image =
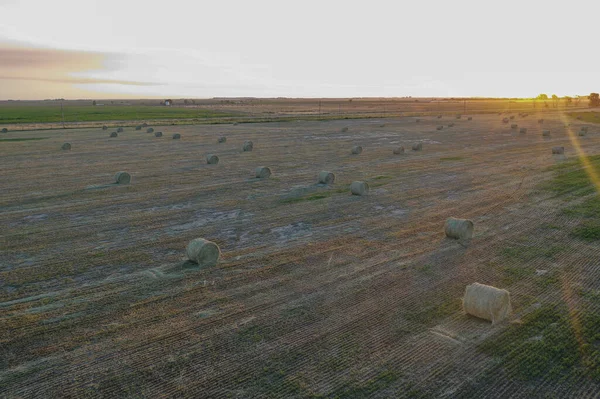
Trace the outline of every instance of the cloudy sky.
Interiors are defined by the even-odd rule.
[[[564,95],[586,94],[599,89],[600,83],[597,16],[600,6],[593,0],[509,0],[492,2],[477,0],[372,0],[368,1],[316,0],[291,1],[257,0],[186,1],[182,0],[0,0],[0,99],[156,97],[199,98],[220,96],[299,97],[416,96],[514,96],[531,97],[541,93]]]

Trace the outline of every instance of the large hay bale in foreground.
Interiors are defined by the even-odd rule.
[[[174,135],[173,133],[172,139],[175,140],[181,139],[181,134],[177,133],[175,133]]]
[[[243,143],[242,149],[244,152],[253,151],[253,142],[249,140]]]
[[[226,137],[224,136],[222,136],[218,138],[218,143],[225,143],[226,141]]]
[[[463,240],[467,240],[471,239],[473,235],[474,225],[472,221],[467,219],[460,219],[451,217],[446,220],[445,225],[445,232],[446,236],[450,238]]]
[[[404,154],[405,150],[406,149],[402,146],[401,146],[394,148],[393,153],[394,154],[398,155],[400,154]]]
[[[544,137],[549,137],[551,135],[550,132],[551,134],[550,130],[543,130],[542,135]]]
[[[522,134],[526,134],[527,132],[527,128],[521,128],[519,132]]]
[[[217,263],[221,254],[220,249],[216,243],[201,238],[197,238],[191,241],[190,241],[186,249],[186,254],[189,260],[201,266],[215,266]]]
[[[518,125],[516,124],[511,124],[511,129],[517,129],[518,127]]]
[[[512,311],[509,291],[478,283],[474,283],[467,286],[465,290],[465,294],[463,300],[463,308],[466,313],[476,317],[491,321],[494,324],[503,320],[510,315]]]
[[[153,133],[154,131],[154,129],[153,128],[149,128],[145,131],[148,133]]]
[[[269,178],[271,175],[271,169],[268,167],[262,166],[255,168],[255,174],[256,178]]]
[[[102,130],[108,130],[108,126],[104,125],[102,126]]]
[[[559,155],[564,154],[564,147],[560,146],[554,146],[556,147],[552,147],[552,154],[555,155]]]
[[[120,171],[115,174],[115,183],[118,184],[128,184],[131,182],[131,178],[130,174],[126,172]]]
[[[112,132],[109,137],[114,138],[114,137],[118,137],[118,133],[116,132]]]
[[[334,183],[335,179],[335,174],[331,172],[325,171],[321,171],[318,176],[318,183],[321,184],[325,184],[329,185]]]
[[[213,154],[209,154],[206,156],[207,164],[218,164],[219,160],[218,156],[217,156]]]
[[[357,155],[362,153],[362,146],[353,146],[351,152],[352,154]]]
[[[64,143],[61,147],[62,150],[71,150],[71,144],[67,142],[68,143]]]
[[[140,131],[142,128],[142,126],[140,125],[136,126],[135,129],[136,131]]]
[[[361,181],[356,181],[351,184],[350,189],[352,195],[358,195],[360,196],[368,194],[369,190],[369,186],[368,183]]]
[[[415,151],[421,151],[422,149],[422,143],[416,143],[412,145],[412,150]]]
[[[3,133],[8,133],[8,129],[6,128],[4,128],[0,131]]]
[[[120,133],[124,131],[125,130],[121,127],[120,126],[117,130],[118,133]]]
[[[436,131],[437,129],[438,131],[443,129],[443,125],[440,125],[436,127]]]
[[[159,131],[154,133],[155,137],[162,137],[163,135],[163,133]]]

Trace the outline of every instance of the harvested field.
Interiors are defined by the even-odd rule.
[[[600,171],[600,137],[594,127],[583,141],[577,134],[583,123],[565,116],[532,114],[518,124],[534,134],[521,135],[490,113],[455,120],[453,129],[436,130],[437,116],[377,119],[176,126],[184,139],[172,141],[173,127],[152,123],[162,138],[129,128],[112,140],[101,128],[69,130],[7,132],[0,143],[0,172],[3,188],[0,194],[0,261],[1,353],[0,384],[6,397],[230,397],[335,398],[391,397],[452,398],[556,397],[591,398],[600,396],[600,201],[586,171]],[[512,314],[496,324],[464,314],[461,301],[467,285],[477,282],[510,291]],[[186,245],[198,237],[217,243],[222,253],[216,266],[201,266],[187,260]],[[444,223],[450,216],[472,220],[476,227],[470,242],[445,238]],[[371,188],[367,196],[350,195],[352,181],[366,181]],[[409,151],[398,157],[389,149],[416,143],[424,143],[425,151]],[[269,165],[275,172],[269,179],[258,179],[251,173],[257,165]],[[119,170],[132,174],[130,185],[109,184]],[[336,173],[332,184],[316,184],[320,171]],[[221,161],[216,165],[208,165],[200,154],[215,154]],[[348,150],[357,144],[369,149],[357,157]],[[565,147],[566,157],[552,157],[552,147]],[[247,139],[257,144],[251,152],[240,151]],[[584,163],[577,160],[578,147],[590,157]],[[61,151],[64,142],[72,143],[72,151]],[[552,130],[552,137],[542,137],[542,128]]]

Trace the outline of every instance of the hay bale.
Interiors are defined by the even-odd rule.
[[[585,130],[581,130],[578,132],[578,136],[582,136],[581,137],[585,136],[587,132]]]
[[[473,234],[474,226],[472,221],[467,219],[460,219],[451,217],[446,220],[445,225],[445,233],[447,237],[455,239],[468,240],[472,238]]]
[[[140,131],[142,128],[142,126],[140,125],[136,126],[135,129],[136,131]]]
[[[398,155],[400,154],[404,154],[405,150],[406,149],[402,146],[401,146],[394,148],[393,153],[394,154]]]
[[[453,127],[454,125],[454,123],[450,123],[449,122],[448,127]]]
[[[347,132],[349,128],[347,127],[343,127],[341,130],[341,132]]]
[[[541,124],[545,123],[544,122],[544,119],[538,119],[538,123]]]
[[[468,117],[468,121],[472,121],[472,117]]]
[[[218,156],[217,156],[213,154],[209,154],[206,156],[207,164],[218,164],[219,160]]]
[[[352,195],[358,195],[360,196],[368,194],[369,190],[369,186],[368,183],[361,181],[356,181],[351,184],[350,188]]]
[[[442,115],[438,115],[437,118],[440,119],[442,118]]]
[[[218,138],[218,143],[225,143],[226,141],[226,137],[224,136],[222,136]]]
[[[550,132],[551,134],[550,130],[543,130],[542,135],[544,137],[549,137],[551,135]]]
[[[514,120],[515,116],[513,115],[514,116],[510,116],[510,120]]]
[[[436,131],[437,129],[438,131],[443,129],[443,125],[440,125],[436,127]]]
[[[582,126],[580,129],[580,131],[582,131],[586,133],[588,132],[588,127],[586,126]]]
[[[518,127],[518,125],[516,124],[511,124],[511,129],[517,129]]]
[[[583,117],[579,116],[575,119],[580,120],[582,120],[582,118]]]
[[[242,147],[242,149],[244,152],[253,151],[253,142],[249,140],[247,141],[245,141]]]
[[[215,266],[218,262],[219,258],[221,254],[220,249],[216,243],[201,238],[197,238],[191,241],[190,241],[186,249],[186,254],[189,260],[201,266]]]
[[[68,143],[64,143],[61,147],[62,150],[71,150],[71,144],[67,142]]]
[[[112,132],[110,135],[111,138],[119,136],[118,135],[118,133],[116,132]]]
[[[527,132],[527,128],[521,128],[519,132],[522,134],[526,134]]]
[[[146,127],[149,125],[147,123],[143,123],[142,126],[142,127]]]
[[[331,172],[325,171],[321,171],[318,176],[318,183],[321,184],[325,184],[329,185],[334,183],[335,179],[335,174]]]
[[[177,133],[175,133],[174,135],[173,133],[172,139],[175,140],[181,139],[181,134]]]
[[[456,119],[461,119],[462,117],[462,115],[458,114],[457,116],[456,114]]]
[[[552,154],[555,155],[559,155],[564,154],[564,147],[560,146],[554,146],[556,147],[552,147]]]
[[[379,125],[380,128],[384,128],[385,126],[385,124],[383,124]]]
[[[362,153],[362,146],[353,146],[351,152],[351,154],[357,155]]]
[[[131,180],[131,178],[130,174],[126,172],[120,171],[115,174],[115,183],[118,184],[129,184]]]
[[[421,151],[422,149],[422,143],[416,143],[412,145],[412,150],[415,151]]]
[[[160,132],[155,132],[155,137],[162,137],[163,135],[163,133],[159,131]]]
[[[6,128],[4,128],[0,131],[3,133],[8,133],[8,129]]]
[[[262,166],[255,168],[255,174],[256,178],[269,178],[271,175],[271,169],[268,167]]]
[[[494,324],[503,320],[510,315],[512,311],[509,291],[478,283],[474,283],[467,286],[465,290],[465,294],[463,300],[463,308],[466,313],[476,317],[491,321]]]
[[[502,119],[502,123],[506,123],[505,124],[509,123],[509,119],[505,117],[505,118]]]
[[[125,130],[121,127],[120,126],[117,130],[118,133],[120,133],[124,131]]]
[[[416,119],[416,123],[419,123],[420,121],[420,119]]]
[[[102,126],[102,130],[108,130],[108,126],[104,125]]]
[[[148,133],[153,133],[154,131],[154,129],[153,128],[149,128],[145,131]]]

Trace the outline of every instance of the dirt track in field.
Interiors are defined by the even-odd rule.
[[[568,226],[571,220],[559,212],[563,200],[539,189],[539,183],[552,177],[549,167],[566,159],[550,155],[552,146],[564,145],[567,159],[577,155],[567,130],[578,131],[578,121],[546,116],[543,126],[534,114],[514,121],[529,131],[524,135],[502,123],[499,115],[474,116],[472,120],[448,118],[396,119],[168,127],[154,126],[164,137],[128,129],[115,138],[100,129],[8,133],[5,138],[45,138],[41,140],[1,143],[0,151],[2,251],[0,255],[2,361],[0,375],[7,397],[162,397],[529,397],[553,393],[561,397],[594,397],[600,394],[600,384],[588,378],[569,385],[547,376],[524,382],[479,347],[540,305],[568,302],[576,289],[599,289],[599,247],[569,238],[562,229],[543,229],[546,224]],[[495,325],[464,315],[460,302],[466,285],[476,281],[510,290],[515,311],[508,322]],[[506,269],[520,269],[522,261],[502,256],[503,250],[525,242],[541,249],[559,242],[565,249],[554,257],[535,257],[526,262],[537,274],[508,279]],[[201,269],[185,261],[185,245],[198,236],[217,242],[224,253],[218,267]],[[468,244],[444,238],[443,223],[450,216],[472,219],[476,237]],[[588,155],[600,153],[600,129],[577,139]],[[350,196],[349,185],[354,180],[366,180],[372,188],[368,197]],[[330,187],[315,184],[320,170],[335,172],[337,181]],[[130,172],[133,184],[125,186],[110,185],[116,171]],[[560,275],[561,289],[537,283],[546,272]],[[256,166],[270,166],[274,174],[267,181],[253,178]],[[206,165],[205,154],[219,155],[219,165]],[[240,151],[245,139],[254,141],[253,152]],[[352,145],[363,145],[361,155],[350,155]],[[407,149],[404,155],[391,154],[399,144]],[[423,152],[410,151],[416,142],[423,142]],[[63,142],[71,142],[72,151],[60,151]],[[551,129],[551,138],[542,138],[542,129]],[[227,143],[216,144],[220,135],[227,136]],[[174,132],[181,133],[182,140],[171,140]]]

